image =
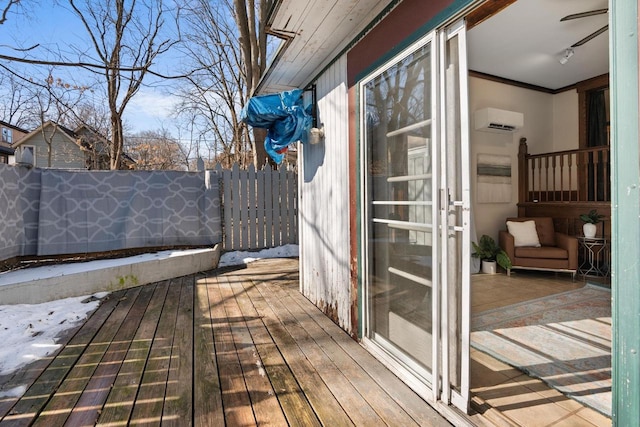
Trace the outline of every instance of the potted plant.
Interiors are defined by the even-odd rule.
[[[501,249],[491,237],[487,235],[483,235],[480,239],[479,243],[472,242],[474,252],[471,256],[482,259],[482,272],[484,273],[495,274],[496,270],[496,263],[506,270],[510,270],[512,266],[511,260],[504,250]]]
[[[583,227],[583,233],[586,238],[594,238],[596,234],[596,224],[600,222],[604,216],[597,213],[597,209],[592,209],[589,213],[580,215],[580,219],[584,222]]]

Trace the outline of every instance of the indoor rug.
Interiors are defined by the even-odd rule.
[[[576,400],[610,417],[611,413],[611,291],[591,284],[582,288],[479,313],[472,317],[471,346],[521,370],[530,376],[541,379],[551,387]]]

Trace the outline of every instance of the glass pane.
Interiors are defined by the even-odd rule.
[[[364,88],[367,159],[368,217],[369,293],[369,336],[424,371],[430,372],[432,344],[431,284],[432,276],[432,168],[431,45],[426,45],[400,61],[366,84]]]

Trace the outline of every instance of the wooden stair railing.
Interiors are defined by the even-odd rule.
[[[598,235],[609,237],[610,230],[610,147],[606,146],[529,155],[525,137],[520,139],[518,162],[518,216],[552,216],[557,230],[574,235],[582,235],[582,223],[579,219],[579,215],[595,209],[606,218],[599,226]]]

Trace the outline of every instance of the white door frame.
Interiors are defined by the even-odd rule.
[[[370,316],[368,312],[368,283],[369,261],[367,254],[368,230],[368,219],[364,221],[361,243],[363,269],[363,314],[360,327],[363,332],[363,345],[419,394],[443,410],[451,404],[467,413],[469,400],[469,384],[470,282],[470,181],[469,140],[468,87],[466,49],[466,29],[464,21],[460,20],[446,28],[433,31],[394,57],[359,84],[360,106],[364,105],[364,85],[378,75],[418,48],[431,42],[432,48],[432,119],[432,135],[435,142],[431,145],[433,164],[433,177],[432,192],[434,199],[432,211],[434,237],[432,249],[434,257],[432,279],[432,374],[429,384],[416,376],[410,362],[386,351],[369,337]],[[460,301],[456,307],[449,307],[448,287],[459,285],[448,283],[447,265],[449,261],[447,241],[451,233],[462,239],[461,250]],[[459,317],[461,324],[456,326],[459,331],[460,365],[460,390],[452,389],[449,378],[451,366],[449,343],[450,309],[461,310]],[[450,107],[447,101],[448,80],[445,59],[448,40],[458,36],[457,73],[450,76],[458,80],[453,82],[459,90],[455,105]],[[445,153],[451,126],[459,126],[460,163],[448,164]],[[450,200],[447,174],[452,166],[458,168],[461,192],[460,200]],[[367,179],[362,176],[361,194],[362,218],[369,218]],[[361,127],[360,157],[365,165],[367,161],[367,150],[364,125]],[[458,108],[459,123],[447,123],[447,108]],[[451,223],[450,209],[461,212],[455,223]],[[366,173],[366,166],[362,170]]]

